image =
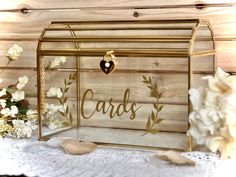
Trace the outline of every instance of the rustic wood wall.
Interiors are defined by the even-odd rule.
[[[36,52],[37,40],[43,28],[47,26],[53,20],[131,20],[164,19],[197,18],[202,18],[209,19],[214,29],[217,43],[217,64],[222,67],[227,71],[236,73],[236,0],[173,0],[169,1],[165,0],[66,0],[42,0],[38,1],[34,0],[0,0],[0,68],[4,67],[8,60],[6,56],[8,48],[15,43],[23,47],[24,51],[18,61],[10,64],[4,72],[0,76],[3,80],[0,86],[2,87],[15,82],[18,76],[25,75],[31,76],[36,71]],[[36,77],[33,76],[30,83],[30,92],[32,101],[36,104]]]

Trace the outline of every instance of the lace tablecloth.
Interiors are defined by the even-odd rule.
[[[39,142],[33,139],[27,140],[18,140],[7,138],[0,140],[0,175],[8,174],[9,175],[15,175],[24,174],[28,176],[49,177],[190,177],[212,177],[235,176],[234,171],[236,168],[236,161],[228,160],[223,161],[218,159],[218,156],[212,153],[194,152],[182,153],[196,162],[196,166],[177,166],[158,159],[154,156],[154,152],[144,150],[130,149],[119,149],[99,147],[95,152],[86,155],[76,156],[65,154],[63,150],[59,148],[54,148],[49,146],[44,142]]]

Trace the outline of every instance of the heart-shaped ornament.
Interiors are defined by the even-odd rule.
[[[101,70],[106,74],[110,74],[113,70],[114,72],[115,66],[115,65],[114,61],[110,60],[110,61],[101,60],[100,65]]]
[[[91,142],[80,142],[79,140],[71,139],[67,139],[69,140],[64,140],[61,144],[62,148],[64,149],[66,153],[73,155],[80,155],[92,152],[96,149],[96,144],[95,144]]]

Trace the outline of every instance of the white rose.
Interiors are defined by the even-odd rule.
[[[17,89],[21,90],[24,86],[25,88],[25,86],[28,82],[28,77],[26,76],[22,76],[24,77],[20,77],[18,80],[17,86],[16,84]]]
[[[47,92],[47,96],[50,97],[54,97],[61,98],[63,94],[61,90],[61,88],[55,87],[51,87]]]
[[[14,102],[15,101],[16,102],[24,99],[25,97],[25,93],[22,91],[17,90],[17,92],[16,90],[13,94],[12,92],[12,96],[11,101]]]
[[[5,94],[6,96],[6,90],[7,92],[6,88],[3,88],[0,92],[0,97],[4,96]]]
[[[236,92],[234,92],[234,93],[226,95],[221,95],[219,101],[219,107],[223,109],[225,109],[227,107],[229,109],[234,109],[236,106]]]
[[[66,57],[55,57],[55,58],[50,64],[50,68],[53,68],[60,65],[61,64],[65,63],[66,61]]]
[[[208,81],[208,86],[200,91],[197,89],[192,89],[189,91],[190,95],[190,100],[193,106],[193,112],[191,112],[189,116],[190,128],[187,133],[187,134],[192,136],[198,144],[205,144],[211,151],[215,152],[219,151],[221,155],[221,158],[236,158],[236,77],[231,76],[227,73],[225,73],[222,69],[218,68],[216,73],[214,77],[208,76],[202,78]]]
[[[20,54],[23,50],[21,47],[16,44],[15,44],[10,48],[9,49],[7,53],[8,58],[12,61],[17,60],[20,55]]]
[[[208,81],[208,86],[209,90],[218,92],[230,92],[232,88],[231,87],[230,83],[227,80],[227,79],[229,76],[229,74],[224,72],[221,68],[217,68],[217,70],[214,77],[212,76],[206,76],[201,78]]]
[[[190,100],[192,104],[194,110],[198,110],[200,107],[202,103],[202,101],[203,101],[199,92],[197,89],[193,89],[193,88],[189,90]]]

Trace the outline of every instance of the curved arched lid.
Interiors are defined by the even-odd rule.
[[[106,51],[111,50],[115,51],[116,56],[120,57],[127,56],[152,57],[186,57],[200,55],[214,55],[215,51],[215,45],[213,32],[208,20],[192,19],[179,19],[177,20],[156,20],[134,21],[58,21],[52,22],[48,27],[44,29],[39,39],[37,52],[38,56],[103,56]],[[208,43],[209,49],[203,48],[201,43]]]

